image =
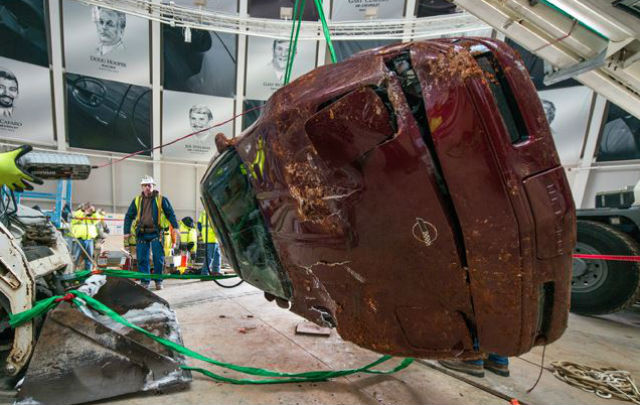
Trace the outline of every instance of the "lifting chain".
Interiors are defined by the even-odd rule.
[[[632,402],[640,405],[640,392],[631,375],[628,371],[611,368],[596,368],[565,361],[551,363],[552,372],[555,377],[571,385],[596,395],[603,398],[615,398]]]

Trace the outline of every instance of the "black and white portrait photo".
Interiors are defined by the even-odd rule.
[[[98,6],[89,6],[77,1],[64,0],[63,5],[64,53],[67,71],[73,73],[145,86],[150,86],[149,47],[149,21],[141,17],[126,14],[122,12]]]
[[[14,73],[4,67],[0,66],[0,116],[5,117],[12,117],[14,106],[19,95],[19,87],[18,80]]]
[[[233,115],[234,109],[234,99],[171,91],[163,91],[163,122],[162,139],[164,144],[171,142],[188,134],[195,134],[163,148],[162,153],[165,157],[185,160],[206,162],[218,153],[215,144],[215,134],[222,132],[230,139],[233,135],[233,121],[211,129],[214,124],[230,119]]]
[[[150,155],[151,141],[151,88],[68,73],[65,74],[67,111],[67,126],[69,145],[73,147],[127,153],[145,150],[144,155]]]
[[[98,39],[95,55],[100,56],[104,56],[116,51],[124,50],[125,46],[123,40],[124,34],[126,27],[126,20],[127,18],[125,13],[97,6],[92,7],[92,18],[95,25]]]
[[[213,125],[213,114],[210,107],[206,105],[202,104],[198,104],[192,106],[189,110],[189,114],[188,116],[192,132],[196,133],[194,139],[202,140],[209,134],[206,132],[201,132]]]
[[[26,140],[41,144],[52,144],[54,140],[54,133],[52,113],[51,82],[49,69],[36,65],[0,57],[0,137],[16,139],[22,141]]]
[[[258,37],[250,37],[248,41],[248,47],[246,87],[246,97],[250,99],[265,100],[275,91],[283,85],[288,56],[290,51],[290,44],[288,40],[273,39]],[[313,69],[316,64],[317,41],[299,41],[291,73],[291,80]]]
[[[277,39],[273,41],[272,50],[272,58],[269,64],[268,68],[273,70],[278,80],[282,81],[284,78],[285,71],[289,55],[291,44],[288,40],[277,40]]]
[[[556,112],[556,108],[554,103],[552,101],[544,99],[541,99],[541,100],[545,114],[546,119],[550,126],[552,125],[555,119]]]

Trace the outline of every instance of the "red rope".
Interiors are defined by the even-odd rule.
[[[88,220],[101,221],[105,221],[120,222],[124,221],[124,219],[114,218],[102,218],[98,219],[94,217],[76,217],[78,218],[73,218],[71,219],[78,220]]]
[[[545,44],[531,51],[531,52],[535,54],[536,53],[542,49],[555,44],[562,41],[570,36],[573,32],[579,20],[575,19],[574,19],[571,27],[568,33],[560,37],[556,38],[552,41]]]
[[[71,301],[76,297],[75,295],[71,293],[67,293],[65,296],[55,299],[55,302],[67,301]]]
[[[636,262],[640,262],[640,256],[636,256],[614,255],[606,255],[584,254],[573,254],[573,258],[589,259],[596,260],[620,261]]]
[[[242,116],[250,112],[263,108],[266,105],[261,105],[252,108],[241,113],[235,115],[231,118],[195,132],[190,133],[176,139],[170,142],[156,146],[156,147],[141,150],[126,155],[120,158],[104,164],[100,165],[92,166],[92,169],[97,169],[107,167],[143,153],[152,151],[159,148],[171,145],[178,142],[198,134],[209,130],[213,128],[221,126],[227,123],[232,121],[238,117]]]

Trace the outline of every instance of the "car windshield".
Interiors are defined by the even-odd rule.
[[[243,279],[261,289],[282,298],[288,299],[291,295],[291,284],[282,268],[260,210],[244,164],[234,149],[230,148],[218,157],[202,184],[202,190],[205,202],[217,232],[222,241],[227,256]]]

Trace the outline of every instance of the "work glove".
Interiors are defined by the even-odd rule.
[[[23,145],[17,148],[0,154],[0,185],[5,185],[12,190],[21,192],[25,190],[33,190],[33,186],[26,181],[27,180],[37,184],[43,184],[42,180],[26,171],[18,162],[21,157],[32,150],[32,146],[28,145]]]

